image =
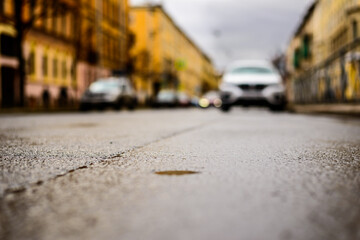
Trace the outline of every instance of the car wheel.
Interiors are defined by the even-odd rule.
[[[116,110],[120,110],[121,109],[123,104],[122,105],[122,100],[118,99],[120,100],[116,101],[116,103],[114,105],[114,109]]]
[[[136,100],[131,100],[131,101],[128,105],[128,107],[127,105],[128,110],[134,110],[136,106],[137,105]]]
[[[90,106],[87,104],[80,104],[79,110],[84,112],[90,110]]]
[[[221,109],[222,112],[229,112],[231,109],[231,105],[227,104],[223,104],[220,109]]]
[[[285,104],[280,104],[276,105],[270,105],[269,108],[271,111],[276,112],[284,111],[285,109]]]
[[[97,110],[102,111],[106,110],[105,109],[105,105],[104,104],[100,104],[97,108]]]

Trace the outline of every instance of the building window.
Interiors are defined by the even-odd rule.
[[[4,13],[4,9],[5,1],[1,1],[0,4],[0,15],[3,15]]]
[[[80,24],[80,20],[77,18],[75,13],[73,13],[72,18],[72,20],[70,24],[71,32],[71,37],[74,38],[76,38],[74,37],[78,35],[76,34],[78,34],[77,29],[81,29],[81,28],[79,24]],[[91,37],[93,36],[91,35],[86,34],[86,37],[85,38],[89,37],[89,42],[93,41],[92,40]],[[77,26],[79,27],[76,27]]]
[[[33,18],[35,14],[36,2],[34,1],[30,1],[30,18]]]
[[[129,23],[130,25],[135,23],[136,22],[136,18],[135,14],[130,14],[129,19]],[[120,22],[120,17],[119,20]]]
[[[53,10],[52,19],[52,32],[57,33],[57,10],[55,9]]]
[[[70,38],[74,37],[72,36],[73,30],[73,25],[75,24],[74,21],[73,15],[71,12],[69,15],[69,24],[68,24],[69,26],[67,30],[67,36]]]
[[[76,66],[74,62],[72,62],[71,65],[71,70],[70,71],[71,77],[73,80],[74,82],[76,79]]]
[[[9,16],[13,16],[13,12],[14,6],[13,7],[14,1],[10,0],[4,0],[6,1],[0,1],[1,2],[2,2],[3,6],[3,11],[4,15]]]
[[[302,55],[304,59],[309,59],[311,55],[310,42],[311,44],[311,37],[309,35],[305,35],[303,38]]]
[[[43,76],[46,77],[48,76],[48,58],[46,54],[43,56],[42,66],[43,72]]]
[[[13,57],[16,55],[15,41],[14,37],[10,36],[6,34],[1,34],[0,37],[1,46],[0,51],[1,55],[3,55]]]
[[[104,37],[104,49],[105,47],[104,54],[106,59],[108,56],[109,50],[108,52],[109,46],[109,42],[107,37]]]
[[[48,21],[48,8],[47,3],[48,3],[47,1],[43,1],[42,6],[42,10],[44,14],[44,16],[42,20],[43,28],[45,30],[47,29]]]
[[[66,62],[65,59],[62,63],[62,77],[64,80],[67,76],[67,73]]]
[[[58,72],[58,65],[57,67],[58,63],[58,62],[56,58],[54,58],[53,61],[53,77],[56,78],[57,78]]]
[[[67,18],[67,15],[63,15],[62,17],[61,15],[61,27],[63,36],[66,36],[67,34],[66,27],[67,23],[66,25],[67,20],[66,22]]]
[[[114,4],[113,11],[113,20],[116,25],[117,25],[117,21],[116,20],[118,16],[118,5],[116,4]]]
[[[103,2],[103,15],[107,17],[108,17],[107,10],[108,10],[107,6],[108,8],[108,2],[109,1],[105,0]]]
[[[353,40],[355,40],[358,36],[358,25],[356,20],[355,19],[352,23],[353,35]]]
[[[113,18],[113,7],[111,1],[109,1],[107,6],[108,8],[107,12],[108,14],[108,18],[111,22]]]
[[[299,48],[296,48],[294,52],[293,65],[296,69],[300,68],[300,57],[301,53]]]
[[[28,74],[32,75],[33,74],[35,73],[35,52],[32,50],[30,53],[28,60]]]
[[[109,58],[113,60],[114,56],[114,46],[113,41],[114,40],[110,39],[109,44]]]

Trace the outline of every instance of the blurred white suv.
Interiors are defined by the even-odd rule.
[[[283,110],[286,104],[285,92],[285,88],[282,82],[282,78],[276,69],[268,61],[251,60],[246,61],[239,61],[235,62],[228,67],[224,73],[220,87],[220,94],[222,102],[222,107],[220,108],[224,111],[229,111],[232,106],[237,105],[247,106],[252,105],[266,105],[272,110]]]

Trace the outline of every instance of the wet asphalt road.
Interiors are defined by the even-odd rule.
[[[0,123],[0,239],[210,239],[350,239],[360,239],[360,119],[297,115],[282,113],[275,114],[261,109],[235,110],[226,115],[214,110],[183,110],[171,110],[123,112],[95,112],[80,114],[1,115]],[[164,171],[168,173],[180,173],[175,171],[193,171],[193,174],[177,175],[156,174]]]

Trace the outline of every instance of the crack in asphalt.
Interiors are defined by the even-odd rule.
[[[73,173],[83,169],[87,169],[92,166],[96,163],[102,163],[107,162],[109,163],[115,161],[115,159],[122,158],[123,155],[131,153],[135,151],[146,147],[150,145],[155,144],[168,139],[200,129],[206,126],[213,125],[216,121],[210,121],[210,123],[201,123],[194,126],[190,127],[171,133],[167,135],[141,145],[132,147],[125,151],[120,152],[104,158],[100,158],[99,161],[95,161],[85,165],[80,166],[76,168],[71,169],[63,173],[57,174],[53,176],[43,180],[39,180],[35,182],[29,183],[22,186],[11,188],[5,188],[3,192],[0,197],[0,199],[4,198],[10,194],[19,194],[25,192],[29,188],[33,186],[39,186],[45,183],[45,181],[50,181],[59,178],[63,177],[71,173]]]

